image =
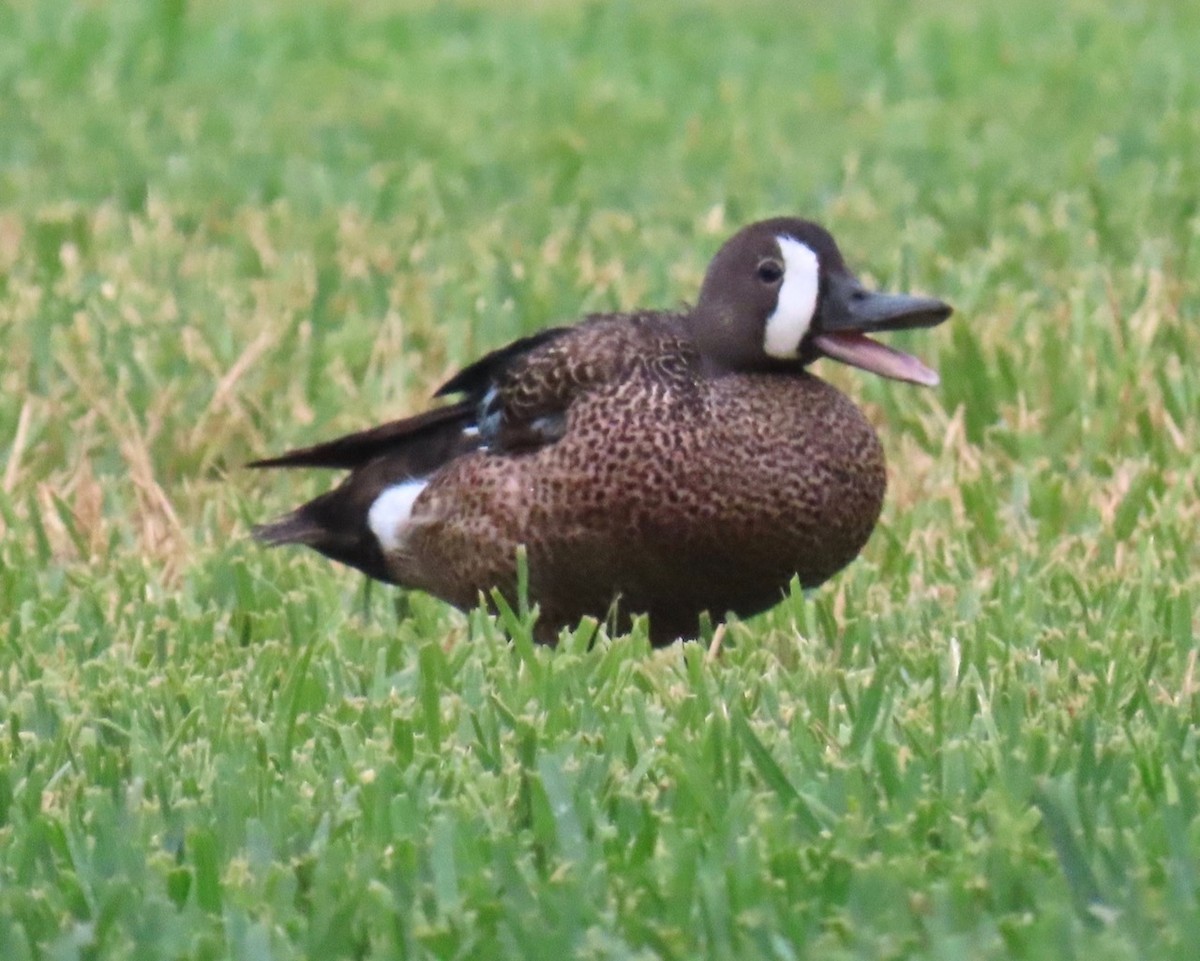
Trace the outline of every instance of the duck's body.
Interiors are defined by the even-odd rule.
[[[695,310],[598,316],[516,342],[465,369],[438,393],[464,393],[460,403],[261,463],[265,466],[326,466],[352,469],[344,484],[256,533],[268,543],[302,542],[380,579],[428,591],[460,607],[470,607],[492,588],[514,597],[518,545],[527,550],[530,598],[541,606],[540,636],[547,641],[585,615],[647,613],[656,644],[696,633],[700,613],[752,615],[778,602],[792,577],[814,587],[848,564],[864,545],[879,516],[886,483],[883,453],[871,425],[849,399],[804,369],[822,351],[889,374],[927,382],[933,375],[914,360],[860,338],[862,328],[938,323],[950,310],[930,299],[892,298],[890,313],[850,326],[842,337],[820,330],[817,260],[846,273],[831,239],[813,224],[783,219],[748,227],[717,256]],[[787,289],[783,275],[808,259],[787,247],[790,241],[813,253],[813,275]],[[740,281],[748,264],[758,282],[715,291],[728,274]],[[766,269],[761,249],[737,250],[734,242],[751,234],[756,247],[777,252]]]

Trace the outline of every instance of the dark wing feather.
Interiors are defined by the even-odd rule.
[[[473,401],[463,401],[312,446],[290,451],[278,456],[255,461],[248,465],[254,468],[305,467],[355,469],[383,455],[407,460],[408,476],[422,476],[449,460],[477,446],[477,442],[463,434],[475,419],[476,405]]]
[[[462,370],[438,389],[435,396],[459,393],[466,395],[462,401],[312,446],[293,450],[277,456],[257,460],[247,466],[254,468],[290,468],[309,467],[354,470],[383,455],[392,460],[396,469],[408,476],[424,476],[450,460],[482,445],[477,433],[468,429],[476,426],[481,401],[500,375],[517,360],[547,343],[569,332],[570,328],[559,327],[547,329],[520,339],[483,357]]]

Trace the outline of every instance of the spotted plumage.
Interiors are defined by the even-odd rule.
[[[937,376],[913,358],[868,339],[864,332],[939,324],[951,310],[937,299],[868,293],[849,273],[830,235],[811,222],[781,217],[750,226],[732,238],[713,259],[695,309],[592,316],[572,327],[551,328],[489,354],[451,379],[437,394],[462,396],[459,401],[401,421],[261,462],[257,466],[345,467],[352,472],[338,487],[255,533],[266,543],[302,543],[381,580],[422,589],[465,609],[495,587],[511,598],[515,592],[517,546],[527,548],[530,598],[541,606],[540,638],[548,641],[586,615],[647,613],[655,643],[695,634],[700,613],[752,615],[776,603],[794,575],[807,587],[822,583],[857,556],[879,517],[886,484],[883,454],[871,425],[849,399],[805,370],[819,356],[830,356],[892,377],[933,384]]]

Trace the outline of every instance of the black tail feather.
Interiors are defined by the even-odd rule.
[[[266,523],[256,525],[251,528],[251,535],[257,542],[270,547],[291,544],[311,544],[321,540],[323,532],[321,527],[313,518],[305,516],[301,509]]]

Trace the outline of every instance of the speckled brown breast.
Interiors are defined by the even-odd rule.
[[[426,590],[460,607],[470,607],[493,586],[514,594],[516,546],[524,544],[528,550],[531,600],[541,605],[543,640],[587,614],[604,619],[618,597],[622,611],[649,613],[653,641],[661,644],[696,632],[699,613],[753,615],[777,602],[795,574],[806,587],[819,584],[850,562],[863,547],[879,516],[886,482],[883,453],[872,427],[852,402],[826,383],[806,373],[746,373],[670,385],[652,376],[638,376],[594,390],[570,406],[566,434],[555,443],[522,454],[471,453],[438,470],[417,502],[405,550],[388,559],[395,580]]]

